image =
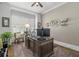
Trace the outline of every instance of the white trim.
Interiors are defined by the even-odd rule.
[[[68,2],[64,2],[54,7],[47,10],[43,12],[42,13],[42,14],[46,14],[46,13],[51,11],[52,10],[57,8],[67,3]]]
[[[10,10],[13,10],[22,12],[27,13],[33,15],[37,14],[36,13],[29,11],[18,8],[14,7],[11,7]]]
[[[72,49],[72,50],[79,51],[79,46],[67,43],[62,42],[55,40],[54,39],[54,43],[55,43],[61,46]]]

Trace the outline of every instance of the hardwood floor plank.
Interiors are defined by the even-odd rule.
[[[14,52],[13,47],[9,47],[11,48],[8,48],[8,57],[14,57]]]
[[[53,54],[49,57],[79,57],[79,52],[66,48],[55,44],[54,47],[54,54]],[[20,44],[15,44],[13,45],[14,51],[14,57],[33,57],[33,54],[31,50],[29,49],[27,49],[27,46],[26,48],[24,43],[18,43]]]

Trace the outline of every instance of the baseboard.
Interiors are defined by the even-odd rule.
[[[79,46],[74,45],[67,43],[62,42],[55,40],[54,39],[54,43],[55,43],[61,46],[72,49],[72,50],[79,51]]]

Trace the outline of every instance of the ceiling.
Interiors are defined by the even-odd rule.
[[[32,2],[10,2],[8,3],[19,8],[26,9],[34,12],[41,13],[42,13],[52,8],[54,8],[63,3],[65,2],[42,2],[40,3],[44,6],[43,7],[42,9],[39,5],[38,7],[36,6],[31,7],[31,5],[34,3]]]

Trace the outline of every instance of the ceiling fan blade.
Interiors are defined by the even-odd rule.
[[[37,3],[35,1],[31,6],[33,6]]]
[[[39,1],[38,3],[42,8],[43,6]]]

